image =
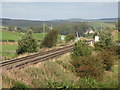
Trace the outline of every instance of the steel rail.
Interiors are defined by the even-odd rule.
[[[37,56],[44,55],[49,53],[58,51],[62,49],[72,47],[72,45],[68,45],[70,46],[66,46],[61,48],[61,47],[57,49],[54,49],[40,53],[35,54],[26,56],[24,57],[13,59],[1,62],[0,63],[0,68],[2,64],[16,61],[23,61],[24,60],[33,58]]]
[[[0,67],[12,67],[10,68],[14,67],[17,67],[25,64],[32,63],[37,63],[41,61],[46,60],[50,58],[54,58],[56,56],[62,55],[64,53],[69,52],[72,48],[73,45],[66,45],[68,46],[61,47],[57,49],[50,50],[42,53],[39,53],[31,55],[25,57],[17,58],[18,59],[7,60],[5,63],[5,61],[0,63]],[[13,65],[16,64],[17,63],[17,65]]]

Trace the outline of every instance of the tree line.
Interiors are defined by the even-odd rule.
[[[77,31],[79,34],[79,36],[84,36],[84,32],[85,33],[87,29],[91,28],[94,29],[93,27],[89,25],[85,22],[77,22],[79,23],[75,22],[63,22],[65,23],[56,24],[54,25],[53,23],[53,28],[54,30],[58,30],[59,32],[59,34],[64,35],[66,35],[70,33],[70,34],[74,34],[75,35]],[[20,27],[16,27],[11,25],[8,26],[8,30],[10,31],[25,32],[26,32],[26,29],[32,29],[34,33],[43,33],[43,26],[45,25],[42,24],[38,26],[32,26],[24,28]],[[51,25],[49,24],[50,25],[46,24],[45,27],[45,33],[48,33],[51,29],[50,30]]]

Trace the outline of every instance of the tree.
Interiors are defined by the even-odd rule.
[[[11,25],[9,25],[8,28],[9,31],[15,31],[15,27]]]
[[[86,41],[83,41],[82,40],[78,41],[78,42],[74,44],[74,46],[71,56],[72,58],[76,58],[80,56],[90,56],[92,53],[91,48],[90,50],[89,46],[86,45]]]
[[[73,34],[69,34],[65,37],[65,41],[68,42],[68,41],[75,40],[75,35]]]
[[[50,32],[49,30],[49,34],[48,32],[41,44],[40,47],[49,47],[50,48],[56,45],[58,36],[58,31],[56,30],[51,30]]]
[[[28,31],[22,38],[22,39],[18,41],[18,49],[16,50],[17,54],[22,54],[26,52],[30,53],[33,52],[37,52],[37,48],[38,46],[36,40],[33,38],[32,31]]]
[[[112,35],[110,31],[108,30],[103,30],[105,31],[101,31],[98,35],[100,38],[99,42],[96,42],[94,45],[96,50],[108,49],[109,48],[113,45]]]
[[[96,56],[92,56],[92,51],[89,47],[89,46],[86,45],[86,41],[83,41],[82,40],[78,41],[77,43],[75,43],[71,56],[72,59],[71,64],[74,66],[77,76],[79,76],[83,78],[85,77],[89,77],[93,78],[98,79],[102,78],[102,74],[101,74],[103,71],[103,67],[102,69],[103,63],[101,59],[100,61],[100,58]]]

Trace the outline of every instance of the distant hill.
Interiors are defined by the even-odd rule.
[[[13,19],[4,18],[0,18],[1,21],[2,19],[2,25],[5,26],[11,25],[19,27],[23,27],[36,26],[42,25],[44,22],[45,21],[39,21],[31,20],[27,20]],[[109,18],[95,19],[88,20],[84,19],[74,18],[70,18],[72,19],[67,19],[63,20],[59,19],[46,21],[45,20],[46,24],[50,25],[53,24],[53,25],[62,23],[71,22],[75,22],[88,21],[104,22],[113,22],[117,21],[117,18]]]
[[[114,22],[118,20],[118,18],[103,18],[101,19],[96,19],[96,21],[109,22]]]

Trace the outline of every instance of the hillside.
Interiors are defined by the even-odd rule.
[[[70,62],[71,61],[69,52],[68,54],[63,55],[56,59],[54,59],[47,61],[41,62],[37,64],[29,66],[28,66],[25,68],[18,70],[19,69],[15,69],[8,71],[3,71],[3,73],[1,73],[5,76],[2,76],[3,80],[3,84],[2,87],[5,88],[9,88],[13,86],[16,83],[20,82],[24,84],[28,85],[33,88],[76,88],[81,87],[79,88],[91,87],[93,87],[89,85],[93,85],[94,88],[94,84],[91,83],[94,81],[85,81],[85,79],[80,78],[75,75],[74,69]],[[104,76],[104,80],[100,82],[102,83],[94,82],[98,84],[97,85],[96,87],[105,88],[115,88],[117,85],[118,70],[117,65],[114,65],[112,69],[112,71],[105,71]]]
[[[19,27],[23,27],[36,26],[42,25],[44,22],[44,21],[39,21],[31,20],[27,20],[13,19],[0,18],[1,21],[2,19],[2,25],[5,26],[11,25]],[[96,19],[87,19],[89,20],[86,19],[72,18],[68,19],[62,20],[56,20],[58,19],[54,20],[45,21],[46,23],[46,24],[50,25],[53,24],[54,25],[62,23],[75,22],[88,21],[102,22],[113,22],[117,21],[117,18],[110,18]]]

